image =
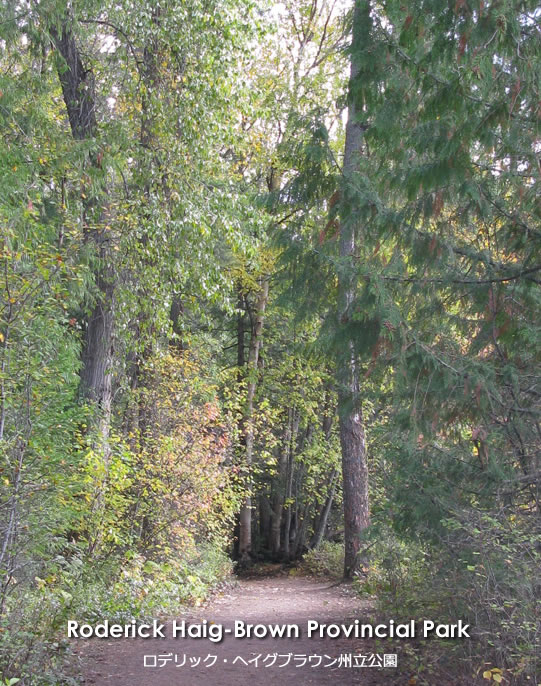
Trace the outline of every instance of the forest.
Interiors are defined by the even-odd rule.
[[[526,0],[0,0],[0,684],[38,686],[79,684],[65,628],[67,619],[126,621],[173,614],[182,606],[197,606],[232,577],[265,566],[344,579],[380,613],[397,619],[466,620],[474,638],[408,657],[416,675],[407,684],[538,684],[541,595],[541,194],[541,5]]]

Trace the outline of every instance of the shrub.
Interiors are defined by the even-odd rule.
[[[460,618],[471,625],[472,640],[455,645],[454,650],[462,653],[464,668],[471,679],[476,673],[496,682],[501,674],[507,684],[537,683],[536,665],[540,629],[538,620],[541,610],[541,587],[538,576],[541,565],[541,540],[535,529],[517,521],[517,515],[506,516],[502,511],[498,516],[470,510],[443,521],[446,533],[438,543],[421,545],[415,541],[400,538],[390,529],[379,527],[370,535],[377,536],[377,544],[371,547],[372,556],[368,578],[358,585],[359,592],[376,595],[379,612],[398,620],[436,618],[441,622],[455,622]],[[423,656],[425,662],[438,662],[437,651]]]
[[[308,573],[320,577],[340,578],[343,576],[344,562],[344,549],[343,544],[327,541],[323,541],[318,547],[311,550],[303,557],[301,568]]]
[[[136,619],[148,619],[160,615],[177,613],[182,606],[197,605],[217,586],[227,581],[232,574],[232,564],[224,551],[211,544],[204,544],[197,548],[193,546],[178,556],[162,562],[156,562],[133,553],[97,568],[95,564],[85,564],[79,557],[65,558],[57,555],[44,578],[36,577],[34,586],[14,589],[8,598],[0,626],[0,681],[17,677],[27,686],[76,685],[73,661],[65,631],[67,620],[76,618],[80,622],[95,623],[106,619],[120,623]]]
[[[419,588],[424,586],[430,576],[429,555],[426,549],[417,542],[400,539],[392,529],[382,526],[372,528],[371,538],[377,537],[377,541],[368,545],[370,560],[369,573],[358,581],[358,589],[361,594],[377,595],[380,608],[387,610],[392,609],[394,616],[410,617],[412,609],[419,612],[424,602],[431,603],[424,594],[419,594]]]
[[[459,598],[453,597],[452,602],[455,611],[460,612],[472,623],[478,644],[484,649],[472,657],[479,659],[479,665],[485,664],[488,656],[496,667],[506,668],[504,673],[508,681],[519,683],[537,683],[539,666],[538,655],[541,630],[539,623],[541,612],[541,583],[538,576],[541,565],[541,537],[534,522],[526,515],[523,520],[516,513],[509,515],[502,511],[498,513],[469,512],[445,522],[448,531],[449,551],[457,556],[454,587],[461,589]]]

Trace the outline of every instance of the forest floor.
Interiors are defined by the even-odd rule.
[[[201,608],[193,608],[166,622],[165,639],[73,639],[74,648],[81,659],[84,685],[89,686],[234,686],[309,685],[320,686],[333,684],[373,686],[380,685],[399,686],[417,683],[410,670],[401,668],[399,653],[397,667],[367,666],[380,662],[385,654],[398,653],[399,642],[378,642],[351,638],[321,639],[317,637],[307,638],[307,620],[316,620],[322,623],[350,624],[356,619],[369,624],[372,609],[368,600],[360,600],[349,585],[295,576],[242,579],[234,586],[215,596]],[[236,638],[228,634],[220,644],[207,639],[173,638],[171,634],[172,620],[179,622],[183,619],[190,623],[201,623],[205,620],[231,628],[237,619],[253,624],[297,624],[301,630],[301,638]]]

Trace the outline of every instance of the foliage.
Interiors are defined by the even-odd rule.
[[[214,388],[193,356],[170,353],[152,358],[145,373],[145,386],[129,400],[144,408],[139,417],[138,431],[128,437],[133,444],[129,518],[132,535],[136,533],[139,548],[167,557],[175,550],[183,548],[193,539],[218,541],[226,538],[241,494],[233,473],[226,466],[226,460],[231,460],[231,450],[228,427],[222,419]]]
[[[540,354],[539,105],[539,10],[533,0],[465,1],[358,0],[349,16],[340,3],[317,0],[275,3],[238,0],[0,3],[0,539],[0,673],[4,682],[51,683],[70,680],[64,664],[67,653],[55,634],[69,611],[89,619],[151,616],[200,599],[232,570],[222,550],[232,542],[236,514],[249,496],[255,555],[288,560],[302,556],[310,573],[339,575],[342,546],[320,540],[342,526],[337,401],[344,390],[335,372],[346,357],[356,363],[370,456],[373,527],[365,533],[366,551],[372,556],[361,588],[406,613],[470,618],[480,652],[466,656],[472,666],[490,658],[489,679],[532,680],[538,631]],[[362,138],[347,185],[343,183],[344,111],[347,105]],[[354,226],[359,240],[350,255],[341,247],[340,228]],[[264,312],[259,306],[264,284],[270,288]],[[73,120],[88,104],[88,121]],[[348,58],[353,76],[346,87]]]
[[[3,622],[1,664],[3,677],[57,683],[65,670],[56,635],[67,612],[139,616],[172,609],[177,602],[197,602],[231,569],[221,552],[240,495],[227,463],[230,458],[229,429],[222,418],[213,383],[214,366],[204,372],[193,356],[168,351],[167,339],[190,338],[185,323],[171,336],[170,307],[175,294],[182,289],[193,317],[201,319],[205,304],[219,299],[226,281],[221,267],[232,244],[242,244],[234,202],[224,183],[222,160],[217,152],[230,135],[222,102],[229,97],[236,56],[252,23],[240,4],[214,20],[198,2],[182,5],[183,14],[164,4],[157,22],[155,3],[141,4],[138,17],[121,4],[52,2],[15,11],[12,3],[1,3],[0,113],[2,165],[0,263],[0,608]],[[80,378],[85,362],[85,340],[102,293],[100,280],[106,262],[114,287],[115,314],[110,372],[115,395],[110,418],[80,397]],[[59,31],[72,35],[95,93],[97,126],[86,140],[72,139],[59,78],[70,68],[53,46]],[[152,44],[159,58],[152,85],[144,68]],[[106,236],[106,261],[93,239],[99,234]],[[206,180],[212,174],[216,192],[208,194]],[[203,26],[208,40],[197,40]],[[145,414],[153,432],[144,428]],[[202,75],[212,69],[213,80]]]
[[[344,551],[343,544],[329,541],[323,541],[319,547],[311,549],[302,557],[301,569],[312,575],[319,577],[338,578],[342,578],[344,563]]]
[[[207,544],[196,549],[192,544],[183,556],[172,557],[166,562],[157,563],[138,554],[128,554],[125,559],[109,560],[103,565],[89,564],[80,557],[56,555],[47,579],[36,578],[36,585],[19,596],[8,601],[0,632],[0,676],[7,679],[6,675],[17,673],[25,683],[45,685],[78,683],[70,643],[65,637],[66,621],[75,617],[82,623],[95,623],[106,620],[121,623],[134,619],[147,620],[160,615],[177,613],[181,607],[200,604],[210,591],[219,587],[230,579],[232,565],[227,555],[213,544]]]
[[[428,545],[417,540],[405,539],[386,527],[374,527],[371,533],[372,558],[369,573],[357,582],[358,592],[376,597],[378,611],[406,622],[413,617],[426,618],[438,617],[438,621],[452,623],[459,618],[470,625],[472,640],[465,645],[456,646],[452,654],[446,654],[441,647],[419,657],[424,669],[436,669],[436,661],[449,662],[449,668],[473,678],[483,670],[502,675],[510,683],[523,683],[537,678],[537,660],[539,597],[537,574],[539,563],[539,536],[533,532],[527,533],[503,513],[475,513],[465,509],[443,522],[443,533],[439,543]],[[458,660],[462,663],[460,668],[450,666]],[[483,654],[479,650],[479,644],[487,650]]]
[[[294,274],[292,281],[303,323],[315,314],[326,315],[317,343],[335,362],[349,345],[361,370],[361,394],[372,459],[373,572],[372,583],[382,596],[395,594],[421,611],[422,603],[406,590],[410,583],[431,605],[450,610],[449,594],[432,567],[446,569],[453,589],[487,612],[491,629],[479,635],[480,651],[519,673],[526,662],[531,670],[536,637],[531,631],[534,569],[539,531],[539,372],[539,209],[536,190],[539,183],[539,14],[536,4],[510,1],[499,3],[360,2],[356,6],[349,106],[362,137],[350,186],[340,199],[329,197],[335,175],[329,131],[314,117],[312,129],[299,127],[300,154],[279,197],[288,220],[283,228],[284,262]],[[490,579],[503,539],[494,534],[505,521],[510,530],[505,545],[517,542],[507,566],[524,567],[525,584],[499,583],[496,603]],[[486,594],[481,601],[481,578],[462,574],[462,565],[448,556],[446,545],[458,557],[480,551],[482,534],[495,545],[487,560]],[[488,643],[507,602],[517,606],[517,641]],[[352,260],[340,257],[339,222],[354,222],[360,238]],[[352,285],[347,310],[337,315],[337,287],[342,278]],[[450,520],[476,536],[462,536],[451,546],[447,526]]]
[[[453,564],[449,561],[450,570],[458,574],[458,582],[463,590],[459,598],[449,598],[453,611],[461,613],[471,621],[475,633],[484,644],[488,645],[495,667],[506,668],[504,674],[511,680],[520,681],[538,678],[538,660],[540,596],[539,592],[538,571],[541,560],[540,549],[540,537],[528,520],[519,523],[515,519],[524,515],[509,515],[504,512],[477,513],[459,512],[455,518],[445,522],[449,552],[455,555],[458,563]]]
[[[392,611],[395,617],[406,620],[414,616],[428,615],[433,613],[433,599],[427,592],[419,592],[431,577],[429,557],[429,552],[418,542],[402,540],[390,528],[374,525],[370,533],[372,540],[367,541],[368,547],[373,551],[370,558],[370,567],[363,576],[356,580],[358,591],[362,594],[367,594],[377,597],[380,608],[386,612]]]

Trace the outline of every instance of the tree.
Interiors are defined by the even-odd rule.
[[[171,340],[197,341],[205,351],[217,344],[200,333],[211,305],[228,299],[224,266],[240,236],[237,211],[228,180],[229,164],[220,154],[231,139],[236,114],[224,106],[236,81],[237,57],[252,26],[243,3],[228,3],[228,12],[210,11],[208,3],[161,3],[157,22],[154,3],[140,5],[138,14],[122,3],[53,3],[3,3],[0,7],[1,70],[0,115],[3,184],[0,201],[3,228],[0,243],[0,445],[2,481],[0,491],[0,607],[12,621],[37,587],[28,568],[69,585],[70,569],[92,557],[97,569],[104,561],[118,571],[127,550],[157,557],[166,555],[161,536],[173,517],[186,539],[218,538],[237,496],[226,488],[230,474],[228,431],[220,422],[215,393],[216,367],[208,365],[208,392],[186,400],[193,425],[153,426],[145,446],[138,429],[126,419],[134,400],[151,419],[156,396],[166,408],[186,387],[161,369]],[[208,451],[206,464],[217,480],[176,470],[177,485],[169,477],[178,461],[202,463],[201,454],[191,448],[191,429]],[[41,652],[21,638],[21,645],[1,668],[18,665],[26,652],[30,662]],[[139,389],[130,388],[133,352],[144,380]],[[159,448],[160,463],[153,472],[147,460],[150,445]],[[182,292],[188,322],[178,316],[177,295]],[[207,526],[191,526],[198,513],[207,512]],[[164,508],[158,508],[150,493],[164,495]],[[179,366],[187,380],[190,365]],[[176,309],[174,328],[168,315]],[[59,616],[50,612],[49,623]]]
[[[339,93],[343,78],[337,65],[343,61],[339,51],[344,39],[344,21],[334,2],[311,1],[302,4],[287,2],[275,8],[271,17],[273,30],[260,37],[260,54],[247,56],[245,71],[250,81],[250,88],[241,101],[244,108],[237,145],[227,153],[236,163],[239,191],[253,207],[252,213],[258,217],[255,227],[251,216],[247,218],[247,231],[252,232],[262,255],[268,256],[269,267],[258,265],[252,254],[253,242],[247,244],[247,255],[237,255],[242,264],[240,284],[237,288],[241,310],[235,322],[237,338],[237,361],[242,368],[239,377],[242,385],[246,381],[246,409],[241,422],[239,454],[243,454],[244,470],[255,472],[263,466],[264,479],[253,479],[249,473],[247,479],[253,492],[241,513],[239,532],[241,555],[246,559],[255,523],[255,494],[259,489],[258,498],[262,517],[268,525],[260,525],[260,544],[269,547],[273,555],[288,558],[303,547],[305,532],[297,528],[296,513],[293,508],[296,469],[295,462],[302,452],[296,442],[302,410],[298,407],[285,414],[275,407],[283,422],[282,426],[267,427],[281,444],[277,474],[270,476],[263,459],[253,460],[251,426],[258,411],[257,402],[264,403],[267,386],[265,382],[266,370],[274,366],[277,360],[265,356],[265,369],[248,369],[243,349],[253,347],[256,322],[262,321],[260,295],[271,302],[281,287],[275,273],[278,253],[273,242],[282,221],[281,212],[290,199],[291,188],[287,181],[294,159],[298,128],[306,126],[314,111],[321,113],[329,102],[329,124],[340,130],[332,98]],[[274,339],[274,309],[272,305],[266,308],[265,336],[271,352]],[[244,342],[245,332],[250,335],[249,345]],[[299,519],[307,528],[309,517]],[[258,399],[255,381],[262,390]],[[284,340],[286,349],[295,346]],[[292,313],[297,304],[291,302]],[[270,288],[271,296],[263,295]],[[273,531],[271,542],[268,527]],[[262,56],[266,66],[261,68]],[[315,504],[311,502],[307,514]],[[265,195],[265,206],[260,200]],[[296,359],[294,353],[287,359]]]
[[[269,284],[267,278],[263,277],[261,281],[254,311],[251,315],[252,320],[247,363],[247,387],[245,412],[242,418],[242,440],[245,449],[244,456],[244,466],[249,474],[252,467],[254,444],[254,429],[253,424],[254,402],[257,380],[259,355],[266,304],[267,306]],[[239,554],[241,562],[245,564],[249,561],[252,551],[252,498],[249,492],[241,507],[239,515]],[[250,483],[247,488],[251,488]]]
[[[49,29],[54,48],[58,53],[56,66],[72,136],[75,142],[90,141],[88,159],[81,170],[84,180],[81,187],[83,236],[83,242],[90,246],[97,262],[94,274],[96,290],[89,314],[85,322],[85,332],[82,358],[80,391],[82,398],[93,403],[98,414],[97,421],[102,449],[107,462],[109,449],[108,442],[111,421],[113,340],[114,281],[111,246],[105,220],[107,198],[101,177],[101,157],[97,140],[97,132],[95,78],[92,67],[84,64],[74,33],[73,18],[67,14],[60,19],[61,28],[51,25]],[[91,176],[99,182],[91,185]]]
[[[338,407],[342,456],[345,540],[344,578],[351,578],[358,569],[361,562],[359,558],[362,531],[369,525],[368,472],[365,432],[362,416],[359,361],[354,342],[346,337],[337,361]],[[362,76],[357,61],[356,50],[370,37],[370,4],[357,2],[354,9],[351,54],[351,66],[349,92],[348,119],[346,130],[343,167],[343,177],[339,239],[340,270],[338,280],[338,321],[344,328],[353,317],[353,304],[356,292],[355,260],[358,256],[358,246],[362,239],[362,232],[359,220],[350,204],[355,197],[355,189],[362,151],[363,130],[366,125],[360,120],[363,113],[354,100],[355,87]]]
[[[527,396],[531,385],[523,376],[537,347],[537,338],[523,314],[534,309],[537,296],[537,254],[536,211],[532,193],[539,171],[536,159],[536,87],[525,72],[536,65],[532,45],[538,29],[525,8],[522,13],[510,2],[497,16],[494,9],[473,11],[461,4],[441,14],[387,6],[385,18],[373,13],[373,40],[359,48],[360,62],[366,65],[365,83],[356,100],[365,106],[371,122],[365,136],[371,152],[369,163],[370,184],[357,205],[372,211],[365,239],[375,252],[368,278],[378,297],[383,339],[375,352],[404,372],[408,381],[396,385],[400,395],[410,398],[409,383],[418,388],[409,425],[419,436],[420,453],[425,453],[430,439],[441,440],[442,423],[448,424],[444,434],[471,457],[472,449],[483,480],[492,459],[503,458],[499,466],[529,474],[533,467],[524,456],[537,454],[536,442],[520,409],[527,404],[536,415],[536,398]],[[442,390],[446,395],[445,404],[435,401]],[[512,342],[523,341],[520,354]]]
[[[534,581],[539,535],[538,503],[539,409],[537,387],[539,284],[539,207],[535,199],[540,170],[538,162],[539,88],[539,17],[534,3],[390,3],[371,9],[368,38],[354,48],[362,75],[352,97],[366,124],[366,152],[353,209],[363,221],[363,246],[355,276],[363,285],[352,307],[365,326],[372,318],[375,334],[369,349],[374,404],[386,407],[381,433],[374,431],[373,450],[385,475],[388,500],[379,510],[402,535],[430,542],[433,557],[440,555],[461,581],[465,613],[471,606],[486,609],[487,635],[499,636],[498,621],[509,621],[505,603],[520,605],[520,620],[514,615],[513,649],[499,647],[499,659],[515,664],[512,650],[523,651],[524,664],[532,665],[534,636],[529,632],[536,609]],[[514,563],[522,570],[521,583],[500,569],[501,546],[512,546]],[[483,590],[468,574],[477,554],[482,555]]]

